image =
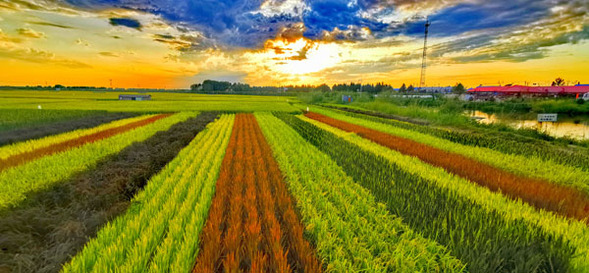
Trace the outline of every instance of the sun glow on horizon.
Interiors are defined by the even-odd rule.
[[[293,41],[289,41],[285,39],[267,40],[265,50],[261,53],[267,61],[274,63],[271,68],[280,73],[292,75],[301,75],[315,73],[327,68],[333,67],[341,62],[340,47],[335,43],[329,43],[315,42],[302,37]]]

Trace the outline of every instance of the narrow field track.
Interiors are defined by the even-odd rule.
[[[201,250],[197,259],[193,272],[321,272],[321,265],[315,255],[315,251],[303,237],[303,227],[294,209],[294,201],[288,192],[277,164],[257,122],[253,114],[237,114],[233,131],[222,166],[208,218],[202,234]]]
[[[405,138],[399,137],[322,115],[317,113],[309,112],[305,116],[345,131],[355,133],[374,142],[408,155],[414,156],[427,163],[441,167],[452,173],[495,191],[500,191],[511,198],[520,199],[536,207],[558,213],[565,216],[585,221],[589,216],[589,198],[577,190],[554,184],[537,179],[519,176],[461,155],[445,151]]]
[[[4,159],[0,159],[0,171],[23,164],[42,157],[65,151],[107,138],[119,134],[150,124],[156,121],[170,116],[172,114],[161,114],[117,127],[108,129],[88,135],[66,141],[23,153],[14,155]]]

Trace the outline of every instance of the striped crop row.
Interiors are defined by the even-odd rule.
[[[408,155],[414,156],[427,163],[441,167],[457,175],[496,191],[500,191],[506,195],[516,199],[518,198],[540,208],[556,212],[560,214],[582,220],[589,216],[589,198],[584,194],[574,189],[536,179],[515,175],[506,171],[472,159],[459,154],[446,151],[405,138],[396,136],[315,113],[309,112],[306,116],[343,130],[355,133],[379,144]]]
[[[415,176],[434,182],[439,187],[444,188],[490,211],[499,211],[508,222],[517,221],[523,221],[531,225],[536,225],[556,237],[561,237],[577,250],[571,261],[571,272],[585,272],[589,267],[589,227],[583,222],[557,215],[551,212],[540,210],[523,202],[515,201],[499,192],[495,192],[452,174],[441,168],[430,165],[414,157],[406,155],[375,143],[369,140],[300,115],[299,118],[320,128],[330,132],[347,141],[357,145],[363,149],[385,158]]]
[[[47,188],[56,183],[65,179],[75,173],[90,168],[101,159],[109,155],[115,154],[132,143],[145,140],[157,132],[165,130],[177,123],[196,115],[190,111],[185,113],[178,113],[166,118],[160,119],[150,124],[95,142],[56,154],[49,155],[9,169],[0,172],[0,208],[13,206],[25,199],[28,193]]]
[[[209,125],[207,129],[197,135],[195,139],[170,163],[157,175],[150,180],[145,189],[136,196],[126,214],[107,224],[70,263],[64,267],[63,272],[189,272],[193,266],[198,250],[199,233],[204,225],[215,190],[215,185],[234,121],[234,115],[223,115],[219,120]]]
[[[355,181],[370,191],[377,201],[384,203],[392,214],[402,217],[403,221],[418,233],[447,247],[450,253],[465,263],[468,271],[475,272],[568,272],[576,250],[561,237],[549,234],[540,227],[520,220],[510,220],[503,216],[502,212],[490,210],[466,198],[438,185],[433,181],[418,176],[381,156],[376,155],[331,133],[321,129],[292,115],[276,113],[274,114],[291,126],[305,139],[332,158]]]
[[[155,115],[143,115],[141,116],[118,120],[87,129],[81,129],[55,135],[51,135],[40,139],[29,140],[22,142],[15,143],[10,145],[0,147],[0,159],[5,160],[10,157],[50,146],[101,132],[107,130],[122,126],[157,116]]]
[[[316,242],[318,254],[323,260],[327,271],[334,272],[462,272],[464,267],[460,261],[450,255],[445,248],[432,241],[425,239],[413,231],[398,218],[391,215],[383,205],[378,203],[368,191],[357,184],[328,156],[306,141],[287,125],[270,114],[257,114],[258,119],[280,165],[286,177],[289,189],[296,199],[309,235]]]
[[[535,157],[548,161],[552,161],[560,164],[573,166],[585,170],[589,170],[589,154],[587,149],[579,147],[575,147],[575,149],[568,149],[557,144],[554,144],[548,141],[521,136],[514,134],[496,132],[492,130],[485,130],[483,127],[476,130],[454,130],[421,125],[388,118],[383,118],[381,114],[369,111],[324,105],[323,107],[327,107],[333,109],[337,109],[336,113],[341,113],[347,116],[360,118],[427,134],[448,140],[457,143],[470,146],[490,148],[504,153]]]
[[[589,172],[579,168],[532,156],[513,154],[508,154],[488,148],[482,147],[475,147],[457,143],[430,135],[382,123],[345,115],[337,112],[314,107],[313,111],[340,120],[344,120],[349,123],[362,126],[399,137],[408,139],[445,151],[461,155],[512,173],[521,176],[545,180],[555,184],[557,184],[578,189],[589,196]]]
[[[88,135],[83,136],[44,147],[14,155],[5,159],[0,159],[0,171],[5,169],[23,164],[36,159],[65,151],[78,147],[120,134],[133,129],[144,126],[166,117],[170,116],[170,114],[161,114],[113,128],[111,128]]]
[[[282,178],[281,174],[254,116],[250,114],[237,114],[232,136],[224,159],[209,217],[202,235],[202,249],[196,262],[194,272],[261,272],[321,272],[321,265],[315,256],[310,244],[303,238],[303,228],[294,209],[293,199],[288,192]]]

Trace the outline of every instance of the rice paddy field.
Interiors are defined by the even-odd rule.
[[[478,272],[520,272],[589,272],[589,153],[581,148],[558,146],[546,141],[465,132],[314,105],[305,105],[290,97],[154,93],[151,101],[118,101],[118,93],[26,91],[0,91],[0,272]]]

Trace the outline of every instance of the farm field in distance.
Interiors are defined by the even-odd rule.
[[[104,110],[114,112],[135,112],[164,111],[293,111],[297,110],[288,104],[288,100],[293,98],[281,96],[256,96],[234,95],[214,95],[159,92],[149,94],[153,97],[151,101],[131,102],[122,103],[118,101],[119,94],[137,94],[133,93],[74,91],[20,91],[0,90],[0,109],[37,109],[40,104],[42,109],[75,110]],[[140,106],[135,104],[140,102]]]
[[[557,145],[550,141],[481,130],[462,131],[390,116],[302,102],[293,97],[152,92],[150,101],[123,101],[117,92],[0,90],[0,272],[408,272],[506,272],[529,273],[560,272],[589,273],[589,152],[583,147]]]

